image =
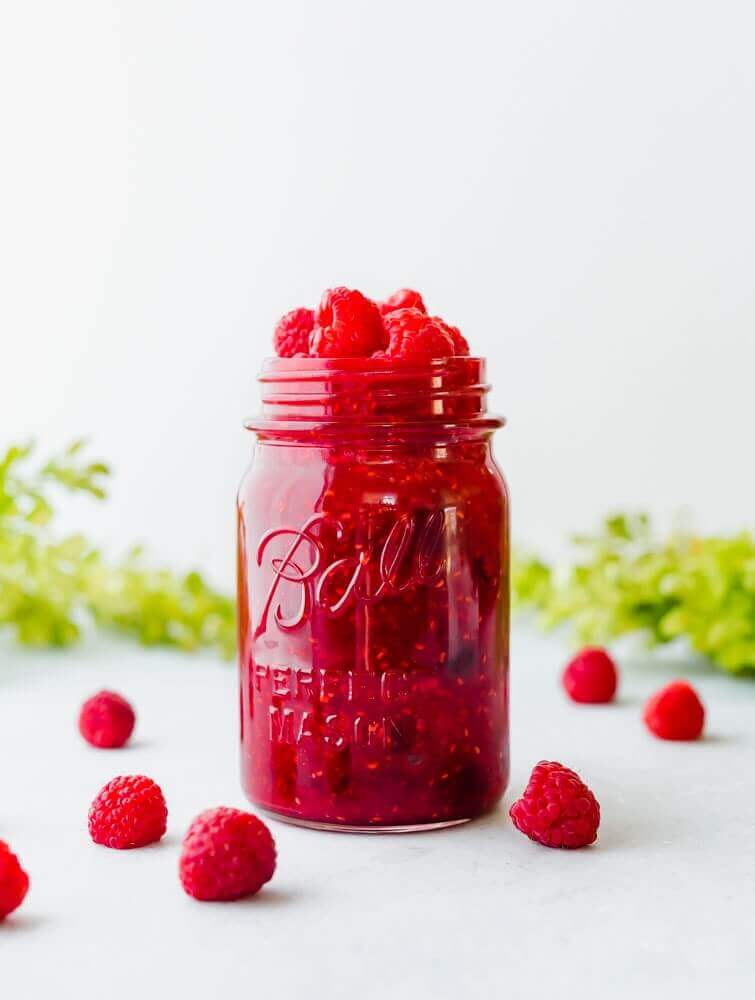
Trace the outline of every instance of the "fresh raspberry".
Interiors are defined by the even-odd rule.
[[[457,356],[468,356],[470,353],[469,345],[466,339],[462,334],[458,327],[448,324],[439,317],[431,317],[450,337],[454,345],[454,354]]]
[[[254,815],[233,808],[222,807],[203,811],[191,824],[184,839],[179,869],[182,886],[188,894],[199,900],[232,900],[254,894],[272,878],[276,865],[276,850],[274,841],[267,826]]]
[[[380,312],[384,316],[399,309],[408,308],[413,308],[423,313],[427,312],[424,302],[420,293],[410,289],[404,288],[395,292],[379,305]]]
[[[160,840],[167,830],[167,808],[162,791],[153,780],[143,775],[132,776],[118,776],[105,785],[94,799],[89,812],[89,832],[94,842],[115,849],[127,849],[141,847]]]
[[[573,701],[581,703],[606,703],[612,700],[616,692],[618,676],[615,663],[604,649],[587,647],[583,649],[568,662],[563,674],[563,685],[568,695]]]
[[[643,716],[645,724],[652,733],[659,738],[669,740],[697,740],[703,732],[705,716],[705,709],[698,695],[692,686],[683,680],[677,680],[664,687],[650,698],[645,706]]]
[[[0,839],[0,921],[20,906],[26,896],[29,886],[29,877],[22,868],[17,857],[11,851],[8,845]]]
[[[127,742],[132,733],[135,723],[135,714],[129,702],[115,692],[104,690],[94,695],[83,704],[79,717],[79,729],[83,738],[93,746],[100,748],[120,748]]]
[[[387,340],[379,310],[376,304],[357,291],[342,287],[338,287],[325,292],[315,314],[315,325],[309,341],[310,355],[321,357],[336,357],[369,356],[375,351],[385,348]]]
[[[314,324],[314,311],[306,308],[297,308],[285,314],[278,322],[275,328],[273,338],[275,351],[279,357],[285,357],[308,356],[309,340]]]
[[[542,761],[535,766],[522,797],[511,806],[510,815],[516,827],[531,839],[548,847],[573,849],[588,845],[595,841],[600,821],[600,807],[593,794],[574,771],[557,762]]]
[[[451,336],[434,319],[415,309],[401,309],[384,316],[384,325],[389,338],[386,356],[393,359],[424,361],[452,356],[455,352]]]

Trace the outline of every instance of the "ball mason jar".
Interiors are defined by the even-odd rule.
[[[253,458],[241,484],[238,499],[238,578],[242,780],[247,797],[257,806],[280,819],[311,827],[359,832],[418,830],[459,824],[491,810],[502,796],[508,779],[509,522],[507,489],[491,451],[491,437],[503,421],[486,413],[485,362],[480,358],[458,357],[422,363],[364,359],[275,358],[263,366],[261,415],[246,423],[256,436]]]

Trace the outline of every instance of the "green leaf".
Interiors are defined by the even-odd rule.
[[[84,439],[71,443],[60,456],[51,458],[39,468],[29,468],[33,445],[11,446],[0,461],[0,628],[13,632],[20,643],[33,646],[66,647],[78,642],[91,624],[130,636],[147,645],[160,644],[190,650],[209,646],[230,657],[236,645],[235,604],[231,597],[213,590],[197,572],[179,574],[145,564],[141,547],[133,547],[122,561],[110,563],[81,533],[58,537],[54,533],[54,492],[62,489],[103,499],[110,470],[104,462],[83,460]]]
[[[534,557],[515,552],[512,569],[512,590],[515,605],[537,611],[537,620],[546,630],[568,621],[581,642],[605,642],[631,632],[643,632],[651,644],[664,643],[683,636],[693,650],[706,656],[717,666],[731,673],[755,673],[755,541],[749,532],[727,537],[697,537],[679,528],[667,540],[655,538],[647,514],[619,514],[608,517],[597,533],[573,538],[578,554],[574,563],[557,569]]]

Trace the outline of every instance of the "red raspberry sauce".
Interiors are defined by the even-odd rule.
[[[490,810],[502,796],[508,776],[508,500],[504,481],[490,451],[491,432],[502,423],[484,412],[484,366],[478,358],[455,358],[416,366],[368,360],[276,359],[263,372],[263,416],[249,423],[260,441],[239,493],[239,574],[242,776],[247,795],[257,805],[297,822],[369,829],[429,826],[463,821]]]

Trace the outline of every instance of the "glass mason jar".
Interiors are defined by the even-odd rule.
[[[484,360],[458,357],[423,363],[365,359],[272,358],[262,368],[262,415],[246,424],[257,436],[253,460],[241,484],[238,501],[238,573],[242,778],[250,801],[278,818],[313,827],[357,831],[419,830],[462,823],[491,809],[503,794],[508,778],[509,519],[506,485],[490,451],[492,434],[503,422],[487,414]]]

